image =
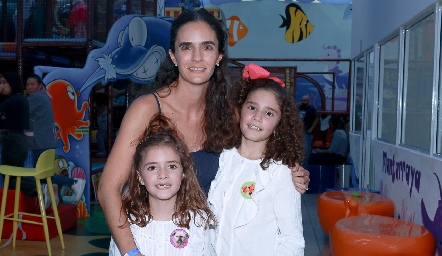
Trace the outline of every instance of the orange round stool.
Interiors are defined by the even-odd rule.
[[[358,215],[362,213],[387,216],[394,216],[394,204],[392,200],[385,196],[376,193],[357,191],[346,190],[344,191],[328,191],[319,195],[317,202],[317,211],[320,224],[325,233],[328,235],[331,227],[339,220],[346,217],[346,213],[345,198],[351,198],[358,203],[359,213],[354,215]]]
[[[331,228],[329,241],[331,254],[334,256],[342,256],[351,255],[366,256],[381,255],[385,256],[392,255],[407,255],[434,256],[436,252],[436,246],[434,236],[424,227],[414,223],[390,217],[375,215],[358,215],[360,216],[347,217],[340,220]]]

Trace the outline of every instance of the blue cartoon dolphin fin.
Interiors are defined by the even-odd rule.
[[[98,68],[89,76],[87,80],[82,86],[80,89],[80,92],[81,94],[84,90],[90,86],[92,86],[99,82],[105,75],[105,71],[102,69]]]
[[[94,72],[90,75],[85,83],[81,87],[80,92],[100,81],[104,84],[119,79],[125,79],[129,78],[133,81],[139,83],[149,83],[155,78],[156,72],[167,55],[164,46],[167,42],[165,39],[169,39],[165,36],[160,36],[160,32],[168,36],[168,31],[163,29],[170,29],[170,22],[159,19],[152,20],[152,17],[146,18],[136,16],[131,19],[126,27],[118,33],[117,46],[113,51],[107,54],[102,52],[100,57],[94,59],[99,64]]]

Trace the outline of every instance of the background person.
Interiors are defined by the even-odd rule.
[[[30,127],[29,131],[26,131],[29,149],[32,151],[32,166],[35,167],[39,157],[45,151],[49,149],[55,149],[57,146],[57,141],[55,129],[55,125],[52,105],[49,93],[46,91],[45,86],[40,76],[33,74],[27,78],[26,85],[27,99],[29,106],[29,117]],[[63,175],[55,174],[51,178],[54,188],[55,197],[57,202],[59,202],[58,185],[63,186],[72,187],[79,186],[74,179]],[[27,187],[30,193],[36,190],[34,177],[24,177],[21,179],[29,181]],[[42,184],[42,189],[45,196],[45,207],[47,208],[50,204],[49,196],[47,188],[47,184]],[[43,179],[41,182],[46,183]],[[23,191],[24,187],[20,190]]]
[[[302,166],[306,167],[308,162],[309,156],[312,150],[311,146],[313,137],[313,133],[319,120],[316,108],[312,107],[310,103],[310,97],[306,94],[302,99],[301,103],[299,107],[299,113],[301,120],[303,120],[305,132],[304,141],[305,145],[304,150],[305,148],[304,158],[302,162]]]
[[[345,130],[345,121],[343,117],[335,115],[330,120],[330,125],[333,131],[331,143],[329,149],[315,149],[316,154],[311,154],[309,160],[309,165],[335,165],[344,164],[347,160],[348,147],[349,143],[347,134]]]
[[[35,167],[38,159],[42,152],[48,149],[55,149],[57,145],[57,140],[55,132],[55,126],[54,117],[51,100],[42,80],[39,75],[33,74],[27,78],[26,85],[27,99],[29,106],[30,121],[29,146],[32,152],[32,161],[33,167]]]
[[[29,104],[23,94],[23,90],[20,78],[16,72],[5,72],[0,75],[0,93],[6,96],[5,100],[0,105],[0,116],[2,114],[4,129],[1,133],[1,143],[2,147],[1,152],[1,164],[22,167],[23,167],[28,154],[28,148],[26,138],[24,134],[24,130],[29,128]]]
[[[23,130],[29,129],[29,104],[23,94],[23,89],[19,75],[15,72],[5,72],[0,75],[0,94],[7,96],[0,105],[0,114],[3,120],[3,129],[1,133],[0,142],[2,146],[1,151],[1,164],[20,167],[23,167],[28,155],[28,149],[27,140]],[[33,196],[35,189],[35,182],[33,184],[23,179],[21,181],[21,190],[29,196]],[[16,177],[11,177],[9,188],[14,190]]]
[[[106,94],[102,93],[98,93],[94,95],[94,102],[95,106],[94,110],[96,118],[98,128],[97,131],[96,138],[98,149],[98,153],[97,151],[96,157],[106,157],[107,155],[106,145],[107,141],[107,117],[108,113],[107,108],[107,98]]]
[[[31,17],[32,13],[33,6],[35,5],[35,0],[23,0],[23,4],[22,8],[23,14],[23,21],[22,23],[24,29],[25,27],[25,25],[30,17]],[[18,27],[18,17],[17,10],[16,10],[13,16],[13,19],[15,27],[15,41],[17,41]]]
[[[329,121],[331,117],[330,115],[325,114],[321,114],[320,121],[320,129],[321,141],[323,146],[326,146],[327,138],[329,127]]]
[[[87,11],[87,7],[83,0],[73,0],[71,10],[68,21],[68,25],[74,32],[74,37],[77,38],[86,38],[86,33]]]

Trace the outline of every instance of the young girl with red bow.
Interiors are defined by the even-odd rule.
[[[212,241],[217,255],[304,255],[305,242],[303,236],[300,195],[291,183],[290,168],[302,160],[303,144],[303,127],[297,111],[296,104],[284,88],[284,83],[276,77],[270,77],[268,71],[254,64],[245,67],[242,79],[239,84],[236,103],[241,115],[240,122],[241,134],[238,134],[236,147],[223,151],[220,157],[220,166],[215,179],[211,185],[208,199],[211,207],[218,221]]]

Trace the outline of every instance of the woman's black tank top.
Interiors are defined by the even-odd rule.
[[[214,153],[206,151],[203,149],[195,152],[191,152],[192,159],[193,159],[196,172],[197,179],[206,196],[207,196],[210,188],[211,183],[214,179],[218,170],[219,164],[219,159],[220,153]],[[159,100],[155,93],[151,93],[155,98],[157,102],[158,108],[158,113],[161,114],[161,108]]]

